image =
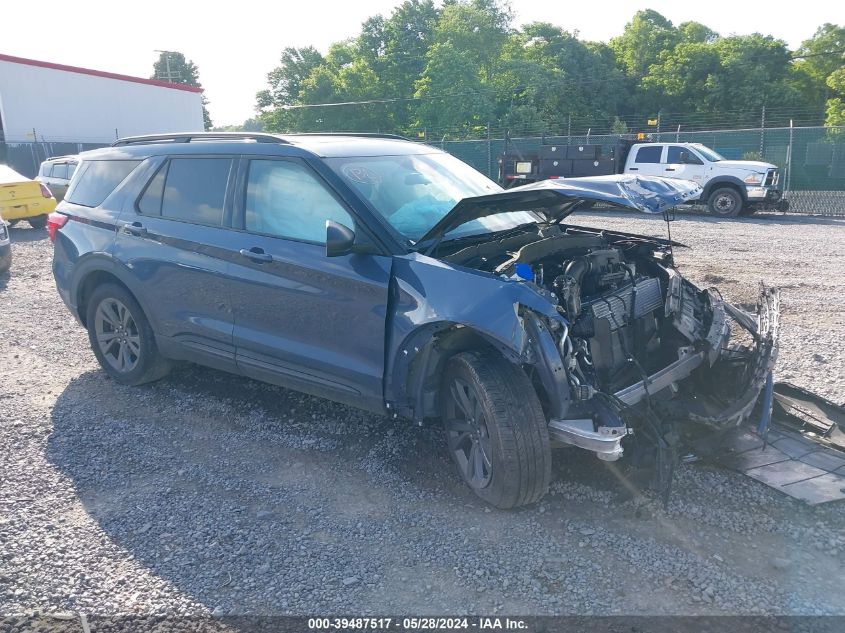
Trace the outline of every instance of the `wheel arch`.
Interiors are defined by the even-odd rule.
[[[395,413],[412,419],[420,425],[424,419],[439,416],[439,377],[449,359],[459,353],[471,350],[489,350],[523,370],[529,365],[537,370],[528,375],[537,396],[551,414],[560,415],[568,405],[569,394],[562,362],[556,352],[554,342],[547,329],[533,311],[524,314],[524,324],[529,347],[521,350],[504,345],[500,340],[471,325],[448,321],[425,324],[408,335],[399,349],[388,386],[392,388],[386,401],[395,403]]]
[[[79,263],[71,293],[75,306],[76,314],[80,322],[87,327],[87,320],[88,302],[96,288],[106,283],[112,283],[124,288],[137,301],[145,316],[152,325],[153,319],[139,290],[129,274],[123,270],[115,261],[108,257],[95,257]]]
[[[438,413],[438,393],[439,385],[437,379],[449,358],[463,351],[485,349],[493,351],[514,364],[519,364],[521,352],[505,346],[493,337],[473,326],[452,321],[441,321],[422,325],[409,334],[399,347],[387,385],[387,394],[388,409],[395,407],[394,413],[410,418],[421,424],[425,418],[436,417]]]
[[[701,201],[706,204],[709,202],[709,198],[716,189],[723,188],[731,188],[736,190],[739,194],[744,205],[747,201],[747,194],[744,183],[738,178],[733,176],[719,176],[710,180],[706,185],[703,193],[701,197]]]

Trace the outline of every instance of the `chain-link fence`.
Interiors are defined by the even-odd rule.
[[[5,163],[21,174],[31,178],[37,175],[41,162],[50,157],[77,154],[81,152],[107,146],[111,142],[48,142],[44,141],[34,142],[30,141],[4,142],[0,141],[0,164]]]
[[[715,150],[729,160],[760,160],[774,164],[782,169],[782,185],[790,202],[790,212],[839,216],[845,216],[845,127],[784,127],[735,130],[659,133],[649,135],[652,140],[664,142],[693,142],[703,144]],[[497,158],[508,146],[509,150],[533,150],[544,144],[599,144],[608,152],[617,145],[619,135],[544,136],[456,141],[443,140],[435,144],[495,179],[498,171]]]
[[[845,127],[820,127],[789,127],[683,132],[663,132],[650,135],[651,140],[666,142],[697,142],[712,148],[729,160],[761,160],[775,164],[783,170],[781,183],[790,202],[790,212],[845,217]],[[506,149],[535,149],[544,144],[600,144],[608,151],[616,146],[620,135],[605,134],[601,135],[540,135],[506,139],[489,137],[473,140],[442,140],[438,142],[429,136],[428,142],[449,152],[496,180],[498,173],[497,157]],[[41,142],[0,142],[0,163],[5,162],[21,173],[31,177],[35,175],[41,162],[51,156],[70,154],[103,146],[108,143]]]

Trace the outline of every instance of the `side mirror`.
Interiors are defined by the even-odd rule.
[[[690,156],[689,152],[683,151],[679,153],[680,162],[683,164],[690,164]]]
[[[333,257],[342,256],[351,253],[355,242],[355,233],[349,228],[337,222],[330,220],[326,220],[326,257]]]

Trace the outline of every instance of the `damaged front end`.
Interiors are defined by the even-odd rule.
[[[661,349],[655,349],[655,355],[664,359],[663,363],[652,363],[639,345],[618,368],[633,367],[642,378],[624,386],[598,378],[596,364],[589,354],[596,341],[575,338],[562,345],[567,350],[580,348],[581,353],[565,355],[563,362],[572,375],[571,392],[575,397],[562,417],[550,419],[550,436],[557,441],[593,451],[601,459],[612,461],[623,455],[623,446],[632,434],[646,437],[647,451],[656,444],[675,445],[686,435],[696,435],[706,427],[722,429],[739,425],[750,416],[776,359],[779,309],[779,294],[777,290],[761,286],[756,317],[726,303],[712,290],[699,290],[669,268],[670,285],[666,292],[661,324],[654,330],[662,333]],[[627,323],[611,336],[618,337],[618,345],[634,345],[631,332],[639,325]],[[678,358],[670,359],[672,349]]]
[[[776,359],[779,315],[779,291],[761,285],[756,316],[725,302],[716,289],[700,289],[682,277],[674,265],[673,248],[683,246],[668,240],[561,224],[560,220],[585,201],[593,199],[652,212],[661,212],[660,200],[672,204],[692,191],[676,184],[639,179],[635,182],[603,179],[596,187],[598,194],[590,197],[590,178],[561,185],[543,184],[508,191],[511,196],[525,190],[524,203],[538,206],[538,192],[551,201],[555,192],[562,198],[556,208],[548,202],[547,224],[493,241],[465,246],[444,244],[437,250],[440,260],[492,273],[500,278],[529,287],[550,305],[544,314],[523,305],[518,312],[529,343],[521,362],[533,380],[545,408],[552,441],[594,452],[602,460],[615,461],[631,448],[637,460],[665,459],[666,450],[675,451],[686,437],[708,428],[721,429],[738,425],[749,417]],[[465,205],[464,214],[469,219],[484,216],[484,205]],[[608,201],[607,191],[616,186],[619,197]],[[639,190],[654,194],[647,200],[635,195]],[[499,210],[519,207],[500,203]]]

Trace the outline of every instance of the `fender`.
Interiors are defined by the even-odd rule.
[[[704,190],[699,200],[703,203],[706,203],[713,190],[721,185],[728,184],[734,185],[738,188],[743,201],[745,201],[747,197],[746,190],[746,184],[736,176],[721,175],[713,178],[706,183]]]
[[[434,349],[434,340],[449,330],[450,351],[458,351],[484,343],[493,347],[514,363],[528,362],[531,352],[531,337],[525,326],[524,314],[527,310],[565,325],[565,320],[547,299],[529,285],[476,270],[453,265],[416,253],[394,258],[386,329],[384,395],[387,409],[420,421],[432,412],[431,385],[425,386],[425,380],[443,359]]]
[[[80,322],[84,323],[85,315],[81,313],[79,301],[84,284],[91,274],[102,272],[107,273],[113,276],[126,286],[136,299],[156,332],[158,324],[156,320],[154,311],[148,309],[149,302],[144,292],[143,287],[127,267],[109,253],[103,252],[97,252],[85,255],[75,263],[72,278],[70,282],[70,297],[75,314]]]

